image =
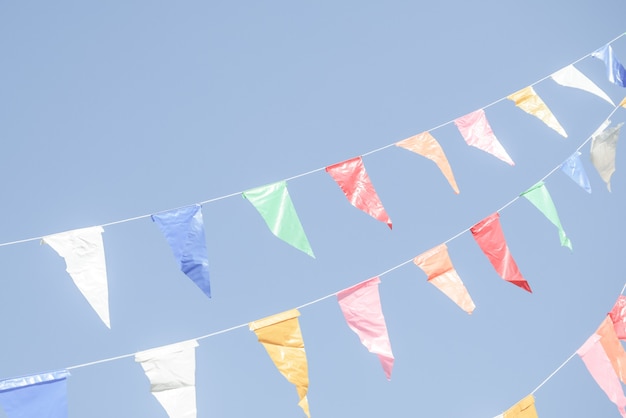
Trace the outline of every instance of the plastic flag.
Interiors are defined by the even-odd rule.
[[[548,190],[543,181],[541,181],[520,195],[524,197],[534,205],[538,210],[544,214],[544,216],[557,227],[560,239],[561,245],[566,247],[572,250],[572,245],[562,226],[555,206],[549,193]]]
[[[540,97],[535,91],[531,85],[506,97],[513,101],[517,107],[538,118],[551,128],[564,137],[567,137],[567,134],[550,110]]]
[[[196,418],[195,366],[195,348],[199,344],[194,340],[187,341],[140,352],[135,354],[135,361],[140,363],[151,384],[151,392],[163,407],[170,418]]]
[[[68,418],[67,393],[67,377],[70,373],[63,370],[54,372],[0,381],[0,404],[8,418]]]
[[[616,334],[611,318],[607,315],[595,333],[601,337],[600,342],[612,365],[612,366],[620,381],[625,382],[626,376],[626,353]]]
[[[243,192],[243,197],[250,201],[260,214],[273,234],[284,241],[314,258],[314,255],[306,236],[288,192],[285,180],[275,183],[260,187]]]
[[[41,240],[50,246],[66,261],[66,270],[78,288],[108,328],[110,328],[110,324],[108,300],[108,289],[105,256],[102,237],[103,228],[98,226],[74,230],[47,236]]]
[[[596,334],[592,335],[576,352],[581,358],[590,373],[596,382],[609,398],[612,402],[616,404],[622,417],[626,417],[626,399],[621,384],[605,351],[600,343],[601,337]]]
[[[613,83],[621,87],[625,87],[626,77],[626,71],[622,65],[614,56],[611,46],[607,44],[603,47],[592,53],[592,56],[601,60],[605,63],[607,74],[608,79]]]
[[[626,340],[626,296],[620,295],[618,298],[609,315],[612,321],[617,337],[621,340]]]
[[[454,122],[468,145],[475,147],[491,154],[505,162],[511,165],[515,165],[513,161],[495,136],[487,120],[486,115],[483,109],[480,109],[455,120]]]
[[[591,161],[598,172],[607,185],[609,192],[611,191],[610,181],[612,176],[615,171],[615,160],[617,141],[618,141],[620,129],[623,123],[621,123],[612,128],[607,128],[598,134],[593,136],[591,144]]]
[[[210,299],[211,295],[209,275],[209,264],[202,213],[200,205],[194,205],[152,215],[152,219],[158,226],[164,235],[173,252],[182,272],[188,276]]]
[[[295,385],[300,399],[299,405],[308,417],[310,417],[307,395],[309,382],[308,375],[308,367],[304,345],[298,319],[300,313],[296,310],[291,310],[249,323],[250,330],[255,332],[259,341],[264,347],[277,368],[289,382]]]
[[[608,95],[581,72],[572,65],[569,65],[552,74],[551,77],[557,84],[567,87],[576,88],[598,96],[615,107],[614,103]]]
[[[433,136],[428,132],[424,132],[419,134],[395,143],[396,146],[409,150],[433,161],[444,175],[453,189],[458,195],[459,190],[450,166],[443,149]]]
[[[586,191],[591,194],[591,188],[590,183],[583,165],[580,159],[581,152],[577,151],[561,164],[561,170],[571,178],[575,182]]]
[[[538,418],[535,406],[534,396],[531,394],[526,397],[510,408],[502,414],[495,418]]]
[[[620,102],[619,106],[624,107],[626,108],[626,97]]]
[[[529,292],[533,292],[528,283],[522,276],[508,248],[499,220],[499,213],[496,212],[473,226],[470,230],[474,238],[481,249],[490,261],[495,270],[504,280],[516,285]]]
[[[338,184],[352,205],[368,214],[376,219],[385,223],[392,229],[392,223],[387,214],[382,204],[366,171],[361,157],[357,157],[352,159],[326,167],[326,170],[330,175]]]
[[[458,305],[462,309],[470,315],[476,307],[457,272],[453,266],[445,244],[442,244],[414,258],[413,262],[424,271],[428,277],[428,282],[432,284]]]
[[[359,337],[363,345],[372,353],[378,355],[380,361],[387,379],[391,379],[394,358],[381,305],[378,287],[380,281],[379,277],[374,277],[337,293],[338,302],[348,325]]]

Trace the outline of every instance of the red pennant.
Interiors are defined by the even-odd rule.
[[[617,300],[609,315],[613,324],[617,337],[621,340],[626,340],[626,296],[620,295]]]

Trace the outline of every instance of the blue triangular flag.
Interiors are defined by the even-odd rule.
[[[202,214],[200,205],[193,205],[152,215],[153,220],[164,234],[182,271],[209,297],[211,297],[209,275],[209,269],[208,256]]]
[[[613,54],[612,47],[608,44],[603,47],[599,49],[592,53],[593,57],[603,60],[605,64],[608,78],[611,82],[617,85],[622,87],[626,87],[626,70],[619,61],[615,58]]]
[[[561,170],[571,178],[575,182],[581,187],[589,193],[591,193],[591,188],[590,183],[585,171],[584,167],[581,162],[579,157],[581,153],[577,151],[561,164]]]
[[[70,373],[64,370],[54,372],[0,381],[0,404],[9,418],[67,418],[68,414],[67,399],[67,377]]]

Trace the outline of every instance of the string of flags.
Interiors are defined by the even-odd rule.
[[[150,216],[165,237],[182,272],[210,298],[209,264],[201,208],[209,201],[108,224],[58,233],[40,238],[65,260],[67,272],[85,298],[105,325],[110,328],[106,263],[102,234],[105,226]],[[411,261],[427,275],[428,280],[468,314],[473,312],[475,305],[452,263],[446,244],[461,234],[377,276],[303,306],[335,296],[349,328],[355,332],[368,351],[377,355],[387,379],[391,378],[394,360],[378,290],[380,276]],[[575,67],[573,63],[552,74],[550,78],[560,85],[580,89],[595,95],[615,106],[600,128],[578,147],[575,153],[537,183],[510,202],[522,196],[539,210],[557,229],[561,245],[572,249],[544,180],[559,168],[582,188],[591,193],[590,183],[580,159],[580,149],[591,139],[590,160],[610,192],[610,179],[615,170],[616,147],[622,123],[610,128],[609,118],[621,107],[626,107],[626,98],[616,107],[609,96]],[[195,388],[195,348],[198,340],[205,337],[147,350],[134,354],[149,380],[152,393],[171,418],[195,418],[197,414]],[[598,384],[626,418],[626,397],[620,383],[626,375],[626,354],[620,341],[626,339],[626,297],[620,295],[614,308],[597,330],[576,352]],[[277,368],[296,388],[301,409],[309,418],[308,384],[308,366],[297,308],[246,324],[264,347]],[[10,418],[42,416],[42,410],[51,418],[67,417],[67,380],[70,369],[86,366],[80,365],[58,371],[0,381],[0,404]],[[287,189],[287,180],[222,197],[239,194],[253,205],[275,236],[310,256],[314,255]],[[367,172],[361,155],[324,168],[342,190],[350,204],[392,228],[392,222]],[[500,222],[500,209],[461,233],[470,231],[474,239],[501,278],[531,293],[530,284],[522,275],[507,245]],[[513,167],[515,163],[495,136],[483,108],[449,122],[455,124],[466,143],[498,158]],[[436,128],[392,144],[428,158],[438,166],[455,193],[460,193],[451,168],[441,146],[432,134]],[[568,135],[533,87],[537,82],[506,97],[522,110],[536,117],[563,137]],[[625,88],[626,70],[614,55],[611,45],[619,36],[600,49],[576,61],[590,56],[604,61],[609,81]],[[498,417],[537,417],[533,392]],[[3,246],[38,239],[34,238],[1,244]]]

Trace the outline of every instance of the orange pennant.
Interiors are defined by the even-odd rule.
[[[616,374],[622,382],[626,383],[625,379],[626,377],[626,352],[620,342],[615,331],[611,318],[607,314],[607,316],[595,333],[601,337],[600,342],[610,361]]]

